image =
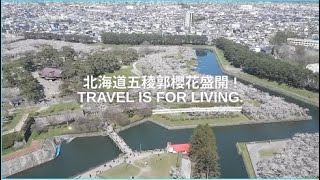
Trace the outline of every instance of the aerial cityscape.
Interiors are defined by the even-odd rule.
[[[1,109],[2,129],[2,178],[167,178],[171,179],[184,178],[319,178],[319,2],[156,2],[2,2],[2,103]]]

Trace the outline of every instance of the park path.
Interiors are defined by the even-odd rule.
[[[240,112],[242,111],[242,107],[209,107],[203,108],[194,107],[190,108],[186,108],[168,109],[156,109],[152,110],[152,114],[169,114],[174,113],[191,112]]]
[[[123,163],[126,163],[133,164],[134,161],[146,158],[152,155],[157,154],[161,154],[165,152],[166,151],[155,150],[151,150],[153,151],[136,152],[129,154],[120,156],[114,160],[108,161],[98,166],[93,168],[74,177],[75,178],[101,178],[99,175],[103,172],[108,170],[114,167]]]
[[[133,65],[133,70],[132,68],[131,72],[138,76],[142,76],[144,74],[139,70],[138,70],[136,66],[136,62],[134,62]]]
[[[49,108],[51,106],[45,105],[47,106],[42,106],[35,112],[40,112],[45,110]]]
[[[27,120],[29,115],[27,112],[26,114],[24,114],[20,120],[14,128],[7,131],[4,131],[2,135],[4,135],[12,133],[21,131],[21,130],[23,126]]]
[[[12,133],[21,131],[22,128],[27,120],[29,116],[29,113],[25,113],[21,118],[19,122],[17,123],[15,127],[9,130],[3,132],[2,135],[4,135]],[[40,112],[45,110],[49,108],[49,106],[43,106],[39,108],[36,112]]]

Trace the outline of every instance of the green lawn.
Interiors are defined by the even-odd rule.
[[[31,108],[18,109],[14,111],[12,115],[12,119],[8,121],[8,123],[4,125],[4,130],[9,130],[15,128],[15,126],[19,123],[21,119],[25,114],[29,114],[34,112],[39,108],[35,107],[31,107]]]
[[[312,92],[305,89],[301,89],[292,87],[285,84],[280,84],[274,81],[271,81],[266,79],[262,79],[252,75],[242,72],[239,68],[235,68],[232,66],[230,64],[225,58],[222,51],[215,47],[213,48],[212,48],[215,52],[218,58],[220,64],[226,73],[234,76],[245,81],[250,82],[279,93],[282,94],[289,96],[307,103],[317,106],[319,106],[319,93]]]
[[[127,77],[129,76],[133,76],[133,73],[130,71],[134,68],[131,66],[122,66],[120,69],[112,73],[105,73],[105,75],[110,77],[117,76],[123,76]]]
[[[271,157],[275,155],[273,154],[277,153],[277,150],[276,149],[264,149],[259,151],[259,155],[262,157]]]
[[[21,111],[19,110],[12,114],[12,119],[8,121],[8,122],[4,127],[4,129],[9,130],[15,128],[15,127],[19,122],[25,113],[23,112],[25,111]]]
[[[47,109],[40,112],[39,112],[38,116],[46,116],[55,114],[59,114],[61,112],[71,110],[71,111],[80,109],[80,104],[76,102],[67,102],[69,103],[64,103],[56,104],[51,106]]]
[[[147,166],[151,168],[151,170],[147,172],[142,174],[139,178],[171,178],[169,174],[169,172],[172,166],[175,167],[179,167],[181,162],[181,155],[179,156],[178,154],[166,153],[168,154],[163,154],[159,156],[158,155],[154,155],[150,157],[140,161],[140,163],[147,162],[148,162],[148,165]]]
[[[245,143],[238,143],[236,144],[238,151],[239,155],[241,155],[247,172],[250,179],[251,178],[256,178],[256,177],[253,166],[252,167],[252,163],[250,157],[250,156]]]
[[[134,161],[132,164],[128,164],[124,163],[114,167],[106,171],[101,174],[100,175],[101,178],[132,178],[130,177],[139,178],[171,178],[169,174],[169,172],[172,166],[176,167],[180,165],[181,159],[181,158],[178,154],[164,153],[166,154],[157,155],[153,155],[150,157]],[[147,165],[144,163],[147,162]]]
[[[261,104],[258,100],[252,99],[246,99],[243,101],[251,104],[255,106],[260,106]]]
[[[58,126],[53,126],[49,127],[48,131],[47,132],[43,132],[39,134],[40,133],[34,132],[32,133],[29,139],[32,140],[36,140],[43,139],[51,137],[56,136],[67,134],[81,133],[80,132],[77,128],[75,128],[71,125],[67,126],[65,123],[64,125]]]
[[[86,45],[91,46],[99,46],[103,48],[117,48],[121,49],[124,48],[128,48],[133,47],[133,45],[121,44],[118,45],[114,44],[105,44],[101,42],[97,43],[89,44]]]
[[[204,124],[208,124],[214,126],[214,125],[229,124],[231,125],[236,124],[247,122],[249,121],[249,118],[244,115],[240,113],[234,116],[224,117],[201,117],[203,118],[191,117],[186,114],[182,113],[181,114],[169,115],[152,115],[150,119],[152,119],[152,121],[158,122],[161,124],[168,126],[175,127],[193,125]]]
[[[108,77],[112,77],[112,80],[115,80],[114,77],[121,76],[125,76],[126,78],[126,86],[130,85],[128,83],[128,77],[131,76],[136,76],[130,71],[134,68],[131,66],[122,66],[119,70],[112,73],[105,73],[104,75]],[[113,92],[111,91],[117,92],[121,92],[129,90],[127,89],[119,89],[109,88],[111,89],[106,89],[107,92]]]
[[[131,123],[142,120],[143,119],[145,118],[143,117],[138,115],[134,115],[134,116],[129,118],[129,119]]]
[[[100,175],[100,177],[105,178],[128,178],[135,177],[139,174],[140,170],[139,168],[133,165],[129,164],[126,164],[124,163],[117,166],[116,166],[109,170],[104,172]]]
[[[3,156],[10,153],[15,152],[15,151],[11,146],[10,148],[4,149],[2,149],[2,156]]]

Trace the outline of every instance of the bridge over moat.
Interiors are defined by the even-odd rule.
[[[128,146],[124,140],[116,133],[118,132],[115,132],[112,126],[107,124],[105,124],[103,128],[103,129],[106,133],[113,141],[119,148],[124,154],[129,154],[133,153],[132,149]]]

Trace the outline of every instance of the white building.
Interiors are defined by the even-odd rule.
[[[319,49],[319,40],[305,39],[289,38],[287,40],[288,44],[294,45],[307,47],[311,47],[315,49]]]
[[[319,63],[314,63],[316,64],[309,64],[305,67],[314,73],[319,73]]]
[[[184,24],[186,28],[190,28],[192,26],[193,18],[194,13],[190,11],[188,11],[187,13],[186,11],[185,22]]]
[[[248,11],[253,9],[253,6],[251,5],[242,5],[238,8],[241,10],[247,10]]]

